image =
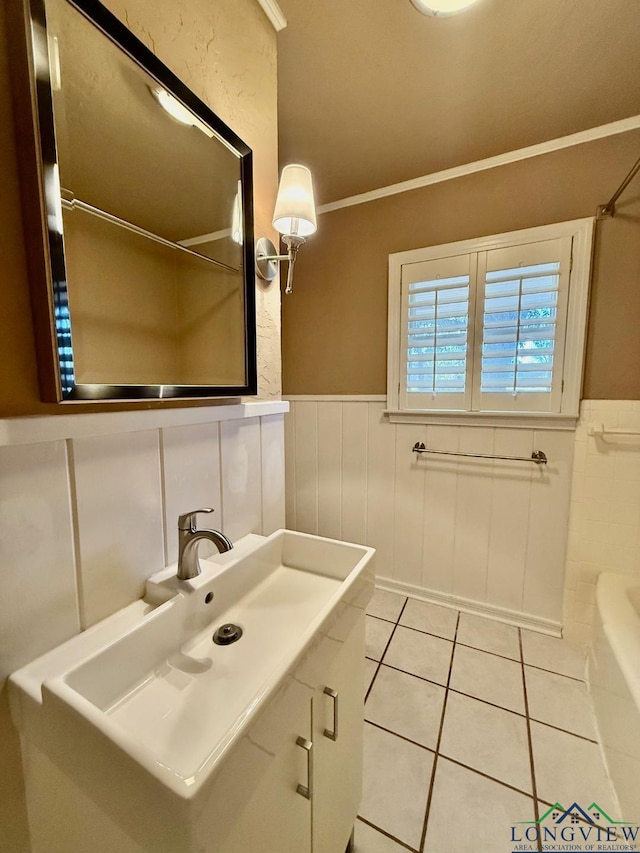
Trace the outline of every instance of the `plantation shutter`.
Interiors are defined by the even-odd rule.
[[[465,411],[471,402],[471,361],[473,324],[470,318],[470,305],[475,282],[475,267],[472,256],[466,255],[402,265],[402,316],[400,388],[401,407],[409,409],[437,409]]]
[[[571,237],[567,237],[478,253],[478,281],[480,290],[476,323],[476,341],[473,404],[473,410],[549,412],[560,411],[566,323],[566,313],[571,257]]]

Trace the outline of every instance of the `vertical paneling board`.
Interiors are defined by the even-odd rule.
[[[339,402],[327,402],[318,406],[317,419],[318,437],[318,531],[321,535],[338,539],[342,539],[342,465],[343,461],[342,450],[342,420],[343,404]]]
[[[285,526],[285,501],[284,416],[280,414],[260,418],[261,434],[262,485],[262,531],[265,536]]]
[[[295,476],[296,498],[296,530],[314,534],[318,533],[318,454],[317,413],[318,403],[301,401],[296,403],[295,422]]]
[[[285,453],[285,516],[286,526],[291,529],[297,529],[296,506],[296,499],[297,493],[296,489],[295,466],[296,447],[295,436],[295,415],[297,404],[291,401],[289,411],[284,417]]]
[[[411,425],[397,424],[396,429],[395,509],[393,529],[395,563],[392,576],[395,580],[420,586],[422,577],[422,558],[425,476],[425,468],[422,459],[411,450],[416,441],[426,442],[426,427],[422,425]]]
[[[367,491],[368,443],[368,404],[364,402],[349,402],[343,404],[342,427],[342,535],[345,540],[364,544],[366,537]]]
[[[533,464],[525,462],[495,461],[492,483],[491,510],[487,575],[487,602],[513,610],[522,610],[523,603],[526,551],[529,532],[529,507]],[[530,457],[533,449],[533,433],[529,430],[495,429],[494,452],[498,455]]]
[[[214,508],[214,514],[198,516],[198,526],[218,529],[222,527],[220,469],[219,431],[217,422],[167,428],[161,429],[166,545],[166,563],[176,561],[178,549],[177,523],[179,515],[204,507]],[[200,555],[207,556],[217,552],[211,543],[203,541],[199,546]]]
[[[386,406],[382,403],[369,402],[368,407],[368,467],[367,490],[367,525],[366,544],[376,549],[376,571],[379,576],[390,578],[393,576],[394,559],[393,526],[395,507],[396,426],[389,423],[383,412]]]
[[[154,430],[99,436],[72,440],[77,501],[82,627],[88,627],[142,596],[146,579],[165,565],[159,449],[159,432]]]
[[[537,466],[532,476],[529,528],[525,571],[524,610],[555,620],[561,620],[565,569],[565,560],[568,531],[572,455],[574,439],[573,433],[563,433],[547,431],[535,431],[534,440],[537,449],[543,449],[548,456],[549,464],[545,466]]]
[[[422,587],[448,594],[453,593],[453,563],[456,534],[456,512],[458,465],[456,457],[424,454],[421,458],[426,477],[423,534],[423,542]],[[428,425],[427,430],[427,447],[434,450],[457,451],[459,442],[459,428],[454,426]]]
[[[490,519],[491,509],[491,487],[494,464],[492,460],[461,458],[459,465],[456,511],[456,538],[454,551],[453,589],[454,595],[477,601],[486,601]],[[494,429],[482,427],[460,427],[459,451],[467,453],[493,454]]]
[[[248,533],[262,533],[261,485],[261,446],[260,425],[258,417],[239,421],[224,421],[220,425],[221,471],[222,484],[223,530],[232,541],[248,534]]]
[[[4,447],[0,448],[0,576],[0,691],[6,677],[14,670],[77,633],[80,628],[77,603],[69,488],[65,442],[59,441],[19,447]]]

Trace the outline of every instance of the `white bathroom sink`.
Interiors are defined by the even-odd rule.
[[[226,753],[305,654],[346,607],[361,614],[373,590],[372,549],[281,529],[267,538],[252,536],[248,553],[235,558],[233,550],[219,559],[201,560],[202,574],[190,581],[176,581],[174,566],[149,579],[145,600],[95,626],[12,676],[14,714],[18,727],[37,717],[34,727],[46,751],[48,744],[56,753],[56,739],[66,733],[66,756],[74,731],[81,731],[85,749],[116,758],[119,766],[134,773],[150,774],[178,797],[188,799],[209,779]],[[241,626],[242,638],[229,645],[215,645],[212,634],[224,623]]]

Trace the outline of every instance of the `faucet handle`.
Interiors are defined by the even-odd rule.
[[[178,522],[178,530],[195,532],[196,528],[196,516],[200,513],[210,513],[214,512],[214,509],[210,507],[206,507],[193,511],[179,515]]]

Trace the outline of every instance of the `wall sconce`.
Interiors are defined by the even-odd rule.
[[[258,276],[266,281],[272,281],[277,274],[279,262],[287,260],[289,264],[285,294],[292,293],[293,271],[298,250],[308,236],[312,235],[317,229],[315,206],[311,172],[307,167],[294,164],[284,166],[280,181],[272,225],[283,235],[282,239],[289,252],[285,255],[277,254],[275,245],[267,238],[263,237],[258,240],[256,246],[256,264]]]

